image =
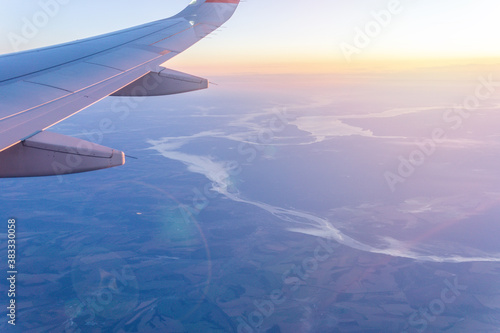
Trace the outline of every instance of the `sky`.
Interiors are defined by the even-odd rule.
[[[400,63],[423,64],[447,64],[451,62],[496,62],[500,57],[498,0],[352,0],[319,0],[312,2],[293,0],[248,0],[241,3],[235,15],[216,35],[202,41],[171,62],[178,69],[195,69],[204,72],[332,72],[355,68],[371,67],[382,64],[393,66]],[[21,2],[10,0],[0,0],[0,54],[45,46],[101,34],[171,16],[186,6],[190,0],[145,0],[138,2],[84,0],[26,0]],[[23,31],[29,23],[35,23],[35,32],[22,42],[13,42],[16,36],[24,36]],[[44,12],[49,14],[49,20],[44,20]]]

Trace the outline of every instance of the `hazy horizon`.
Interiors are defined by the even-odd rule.
[[[500,172],[500,56],[498,2],[491,0],[417,0],[320,0],[312,2],[293,0],[251,0],[241,3],[234,16],[221,30],[165,64],[169,68],[210,79],[210,88],[185,94],[143,98],[109,97],[51,127],[50,131],[101,144],[127,153],[126,165],[94,172],[42,178],[1,179],[0,206],[4,219],[16,219],[17,326],[11,328],[5,315],[0,316],[0,330],[16,332],[32,332],[345,333],[498,332],[500,325]],[[33,0],[22,2],[4,1],[0,21],[0,54],[72,41],[165,18],[185,7],[187,0],[153,0],[131,3],[116,0],[96,1]],[[0,243],[7,248],[7,229],[0,231]],[[2,291],[9,288],[7,279],[1,279]],[[0,306],[5,306],[6,295],[0,298]]]

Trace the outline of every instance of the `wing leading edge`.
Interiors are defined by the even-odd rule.
[[[231,17],[239,4],[239,0],[195,0],[181,12],[173,17],[109,34],[69,43],[40,49],[0,56],[0,164],[0,177],[22,177],[66,174],[94,170],[124,164],[123,153],[115,150],[109,155],[92,156],[93,152],[109,149],[95,144],[58,135],[47,135],[43,131],[89,106],[108,96],[150,96],[165,95],[203,89],[209,85],[207,80],[161,67],[163,63],[180,53],[218,28]]]

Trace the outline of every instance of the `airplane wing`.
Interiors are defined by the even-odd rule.
[[[108,96],[152,96],[173,94],[207,88],[208,80],[167,69],[160,66],[218,28],[231,17],[239,4],[239,0],[195,0],[180,13],[167,19],[100,36],[50,47],[0,56],[0,178],[57,175],[95,170],[124,164],[124,153],[83,140],[45,131],[50,127]]]

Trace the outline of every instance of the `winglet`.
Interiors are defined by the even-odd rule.
[[[176,18],[184,18],[196,23],[209,24],[219,26],[226,22],[232,16],[239,4],[241,0],[194,0],[182,11],[173,17]]]

